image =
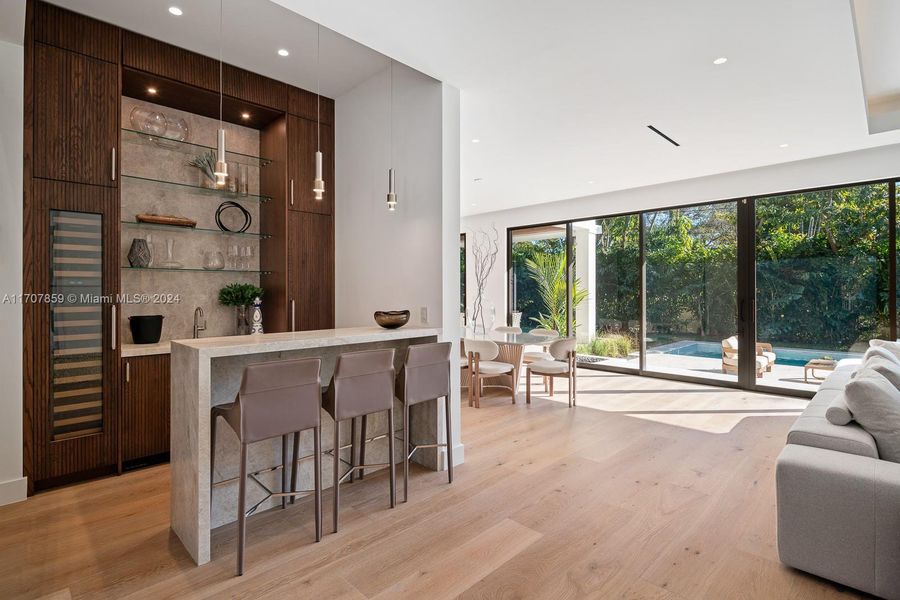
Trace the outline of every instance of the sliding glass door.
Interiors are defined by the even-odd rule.
[[[569,288],[567,272],[567,224],[559,224],[518,229],[510,231],[510,323],[527,331],[536,328],[550,329],[566,335],[568,330],[568,306],[567,295]]]
[[[579,345],[578,361],[582,364],[594,364],[639,370],[640,361],[640,215],[626,215],[572,223],[576,290],[574,297],[574,323]]]
[[[644,246],[646,270],[646,371],[737,382],[737,202],[726,202],[644,213]]]
[[[889,284],[890,276],[889,237],[889,187],[886,182],[755,199],[756,327],[757,352],[764,363],[757,373],[757,386],[814,390],[840,359],[861,356],[872,338],[890,336]]]

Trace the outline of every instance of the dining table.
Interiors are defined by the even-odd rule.
[[[560,337],[556,335],[547,335],[533,334],[529,332],[513,333],[491,330],[484,332],[479,332],[469,328],[464,328],[461,334],[464,349],[464,339],[491,340],[499,345],[499,354],[494,360],[511,364],[515,366],[512,375],[507,374],[489,378],[485,378],[484,382],[486,387],[502,387],[510,390],[517,395],[525,350],[525,346],[536,346],[543,348]],[[468,368],[463,368],[461,376],[461,385],[467,388],[469,376]],[[465,356],[463,362],[464,367],[467,362]]]

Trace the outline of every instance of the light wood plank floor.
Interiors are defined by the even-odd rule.
[[[213,562],[197,569],[168,528],[168,469],[163,466],[41,494],[23,503],[0,508],[0,598],[400,598],[431,599],[448,598],[823,598],[859,596],[830,583],[780,566],[775,549],[774,460],[803,401],[587,370],[580,379],[579,408],[567,409],[561,379],[555,400],[538,393],[530,406],[499,397],[484,399],[480,410],[462,406],[466,463],[458,468],[453,486],[447,485],[444,473],[413,470],[410,503],[387,508],[387,478],[383,472],[343,488],[342,532],[314,543],[310,500],[285,509],[269,511],[249,519],[248,569],[242,578],[233,577],[235,543],[233,526],[216,531],[213,540]]]

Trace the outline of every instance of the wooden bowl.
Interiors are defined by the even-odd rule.
[[[404,310],[400,311],[376,311],[374,314],[374,318],[377,324],[382,327],[388,329],[393,329],[401,327],[409,321],[410,314],[410,310]]]

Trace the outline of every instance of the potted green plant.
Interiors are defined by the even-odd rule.
[[[224,306],[233,306],[236,310],[236,331],[237,335],[245,335],[250,333],[250,325],[248,315],[249,308],[253,303],[256,298],[261,298],[263,294],[263,289],[255,285],[247,283],[234,283],[221,288],[218,295],[219,303]]]

